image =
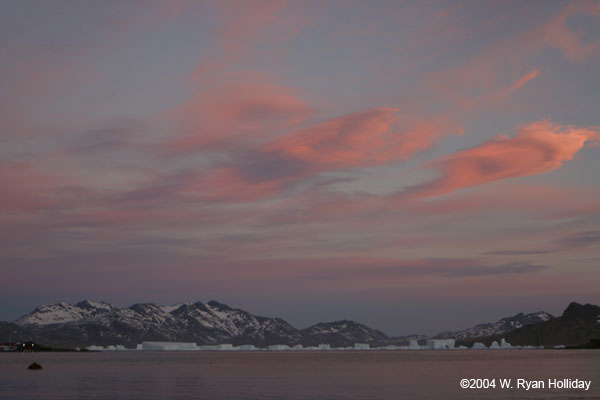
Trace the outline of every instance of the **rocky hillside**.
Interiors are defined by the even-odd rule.
[[[91,345],[114,345],[119,344],[132,347],[143,341],[173,341],[194,342],[200,345],[230,343],[234,345],[251,344],[260,347],[276,344],[315,346],[324,342],[334,347],[351,346],[355,343],[367,343],[373,347],[389,345],[406,345],[410,339],[418,340],[422,345],[427,338],[424,334],[401,337],[388,337],[382,332],[353,321],[345,320],[316,324],[300,331],[280,318],[260,317],[215,301],[177,304],[170,306],[161,306],[150,303],[139,303],[126,308],[119,308],[107,303],[86,301],[73,304],[63,303],[41,306],[12,323],[0,322],[0,331],[5,341],[6,332],[12,332],[14,340],[31,340],[54,347],[85,347]],[[501,319],[497,322],[480,324],[468,329],[452,332],[442,332],[433,338],[455,338],[458,343],[468,345],[478,340],[487,344],[503,337],[513,345],[560,345],[575,346],[600,338],[600,307],[586,304],[571,303],[561,317],[556,318],[545,312],[519,314]]]
[[[21,328],[25,340],[29,339],[53,346],[79,346],[120,344],[132,346],[143,341],[184,341],[205,344],[231,343],[236,344],[250,343],[259,346],[282,343],[291,345],[301,343],[303,338],[299,331],[280,318],[270,318],[255,316],[245,311],[233,308],[215,301],[180,304],[173,306],[160,306],[150,303],[136,304],[127,308],[118,308],[106,303],[100,302],[83,301],[74,305],[63,303],[38,307],[31,313],[16,320],[15,324]]]
[[[504,336],[509,343],[516,345],[541,345],[550,347],[559,345],[572,346],[577,346],[592,342],[595,339],[600,339],[600,307],[595,305],[587,304],[583,305],[572,301],[561,316],[547,321],[536,324],[526,326],[509,333]],[[490,342],[498,337],[486,338],[485,342]]]
[[[234,345],[251,344],[260,347],[276,344],[315,346],[325,342],[332,347],[346,347],[358,343],[367,343],[373,347],[394,344],[407,344],[410,339],[427,340],[427,335],[417,335],[390,338],[382,332],[354,321],[346,320],[316,324],[300,331],[280,318],[270,318],[253,315],[243,310],[233,308],[215,301],[177,304],[170,306],[161,306],[150,303],[135,304],[127,308],[119,308],[107,303],[86,300],[73,305],[64,302],[41,306],[10,324],[16,337],[58,347],[82,347],[94,344],[102,346],[120,344],[131,347],[143,341],[174,341],[195,342],[201,345],[230,343]]]
[[[470,328],[458,331],[448,331],[439,333],[432,338],[438,339],[453,338],[460,342],[472,341],[475,339],[493,336],[501,336],[526,326],[548,321],[555,317],[544,311],[527,314],[520,313],[510,317],[506,317],[492,323],[482,323]]]

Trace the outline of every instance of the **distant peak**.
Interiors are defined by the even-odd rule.
[[[137,303],[129,307],[131,309],[144,309],[149,308],[153,309],[160,308],[154,303]]]
[[[584,314],[593,313],[597,313],[600,311],[600,307],[591,304],[587,304],[583,305],[579,303],[575,302],[571,302],[568,306],[563,313],[563,316],[579,316]]]
[[[211,300],[206,304],[212,307],[223,309],[229,309],[231,308],[227,305],[214,300]]]
[[[346,324],[347,325],[357,325],[358,323],[354,321],[345,319],[341,320],[340,320],[329,322],[322,322],[318,324],[320,325],[337,326]]]
[[[563,313],[563,315],[566,314],[570,313],[582,308],[583,306],[582,304],[575,302],[571,302],[567,307]]]
[[[179,304],[167,305],[163,306],[159,306],[159,307],[162,311],[166,313],[170,313],[182,307],[183,306],[189,306],[189,303],[177,303]]]
[[[103,301],[93,301],[86,299],[74,305],[77,307],[91,309],[89,308],[98,309],[103,309],[112,308],[114,307],[110,304]]]

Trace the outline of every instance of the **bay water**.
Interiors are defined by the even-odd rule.
[[[251,399],[551,399],[600,399],[600,350],[473,350],[421,351],[300,351],[162,352],[0,353],[0,400],[36,399]],[[588,390],[571,387],[548,387],[549,380],[571,384],[577,381],[591,382]],[[42,365],[42,370],[35,371],[26,369],[34,361]],[[469,388],[461,388],[462,379],[468,379]],[[529,388],[519,385],[519,378],[529,383]]]

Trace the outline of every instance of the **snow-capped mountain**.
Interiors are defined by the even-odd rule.
[[[302,337],[299,331],[280,318],[270,318],[255,316],[245,311],[233,308],[215,301],[178,304],[174,306],[160,306],[150,303],[135,304],[127,308],[118,308],[103,302],[92,302],[87,300],[73,305],[61,302],[56,304],[40,306],[30,313],[13,322],[27,333],[27,339],[33,339],[45,344],[57,346],[76,346],[122,344],[130,346],[145,340],[178,341],[190,341],[202,344],[215,344],[222,343],[266,345],[283,343],[294,345],[302,342]]]
[[[414,335],[403,337],[388,337],[382,332],[353,321],[345,320],[318,324],[299,330],[282,319],[257,316],[243,310],[230,307],[215,301],[177,304],[170,306],[162,306],[151,303],[139,303],[122,309],[104,302],[95,302],[86,300],[76,304],[60,303],[38,307],[30,313],[16,320],[13,325],[23,340],[33,340],[46,345],[60,347],[82,347],[94,344],[102,346],[120,344],[131,347],[143,341],[173,341],[194,342],[200,345],[230,343],[234,345],[251,344],[261,347],[277,344],[314,346],[324,342],[334,347],[351,346],[355,343],[368,343],[373,347],[393,344],[406,345],[410,339],[422,341],[428,337],[424,335]],[[551,320],[553,316],[545,312],[520,314],[502,319],[494,323],[485,323],[461,331],[440,333],[434,338],[454,338],[460,341],[504,334],[525,326]]]
[[[525,326],[547,321],[555,317],[544,311],[527,314],[520,313],[510,317],[503,318],[493,323],[483,323],[470,328],[458,331],[448,331],[442,332],[434,336],[434,338],[453,338],[458,341],[462,341],[470,339],[480,338],[505,334]]]
[[[31,313],[16,320],[15,323],[19,325],[44,325],[60,323],[65,323],[79,320],[103,313],[110,312],[115,309],[112,305],[102,302],[93,302],[85,300],[74,305],[62,302],[52,305],[44,305],[37,308]]]

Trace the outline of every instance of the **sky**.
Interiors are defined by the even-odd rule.
[[[0,0],[0,320],[14,320],[39,305],[93,299],[125,307],[142,301],[163,304],[215,300],[261,315],[281,317],[300,329],[321,321],[353,319],[394,336],[459,329],[522,312],[547,311],[559,315],[571,301],[600,304],[600,29],[600,2],[580,1],[240,1],[56,1]]]

